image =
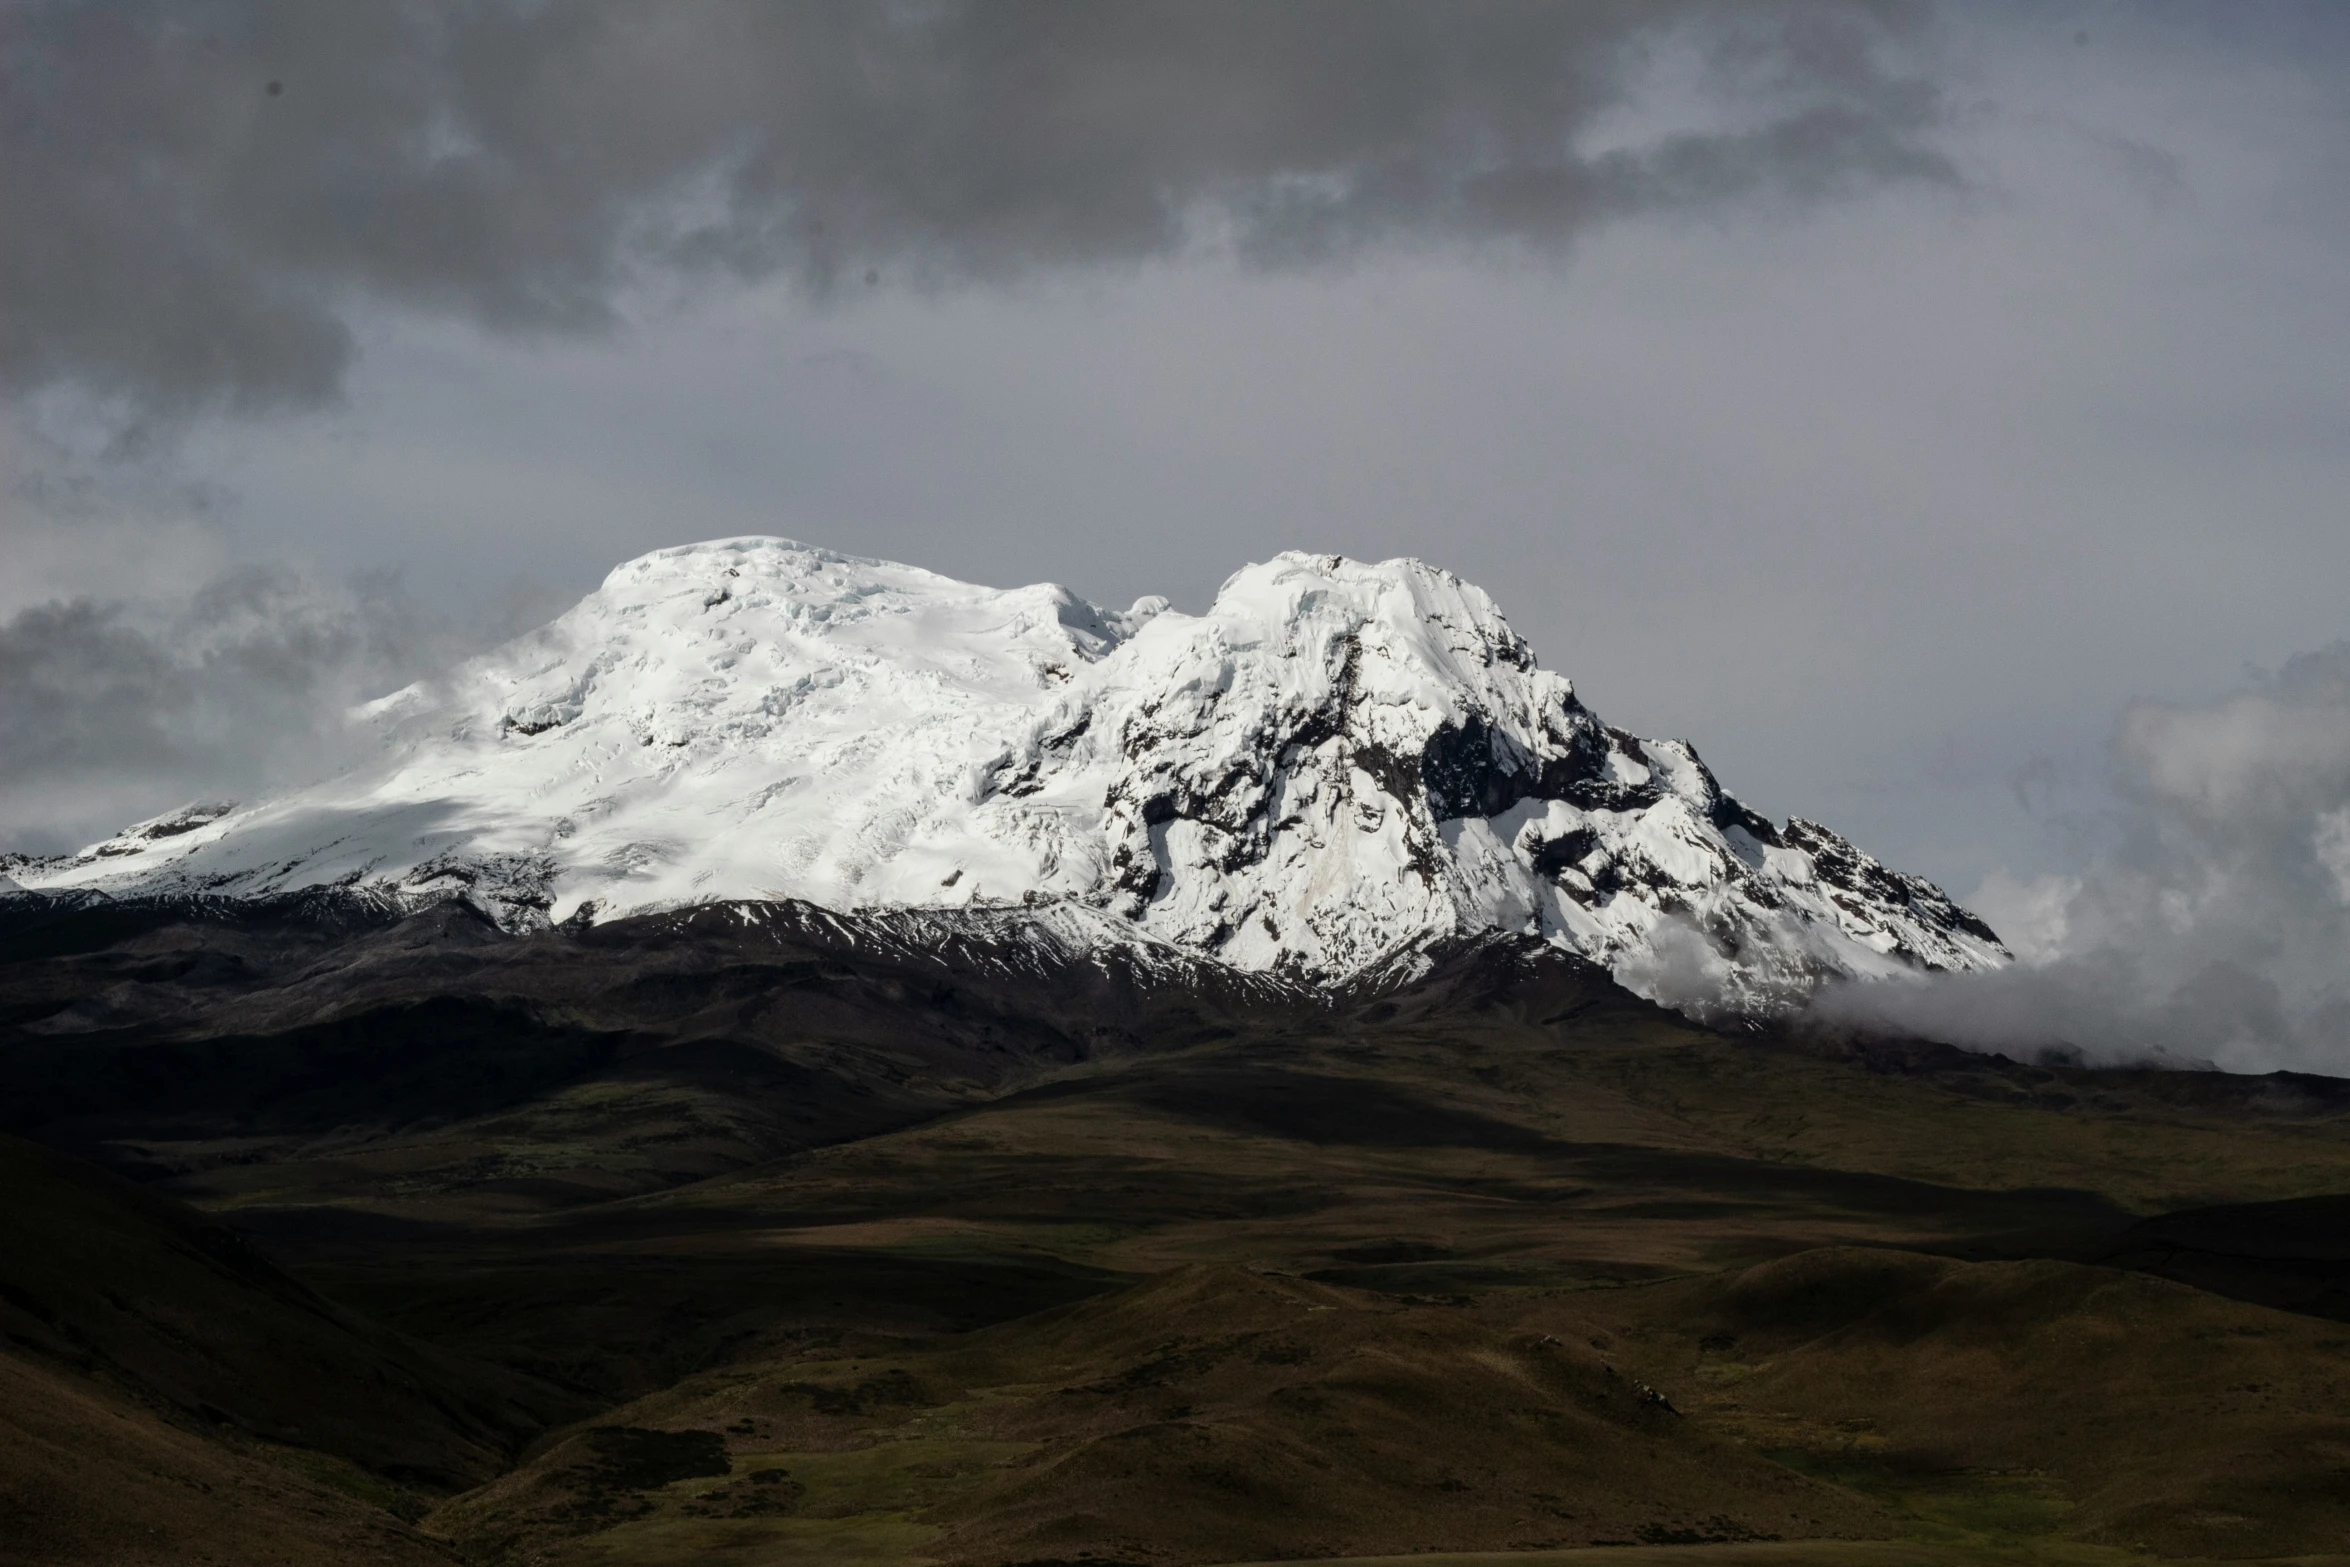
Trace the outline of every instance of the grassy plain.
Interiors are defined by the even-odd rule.
[[[614,1562],[815,1560],[1171,1563],[1453,1548],[1699,1551],[1832,1536],[2017,1560],[2288,1556],[2350,1540],[2350,1328],[2094,1263],[2149,1214],[2350,1189],[2350,1131],[2336,1107],[2255,1092],[2204,1102],[2169,1078],[1890,1056],[1701,1032],[1629,1007],[1564,1028],[1489,1018],[1483,1030],[1373,1029],[1242,1041],[1095,1065],[913,1127],[518,1226],[543,1252],[768,1281],[730,1349],[599,1423],[723,1434],[730,1472],[630,1494],[628,1518],[600,1511],[567,1444],[433,1514],[430,1525],[488,1560]],[[511,1315],[454,1325],[421,1279],[367,1263],[320,1270],[319,1281],[472,1353],[516,1354]],[[1020,1288],[1089,1297],[1021,1311]]]
[[[483,968],[419,941],[401,957],[397,1024],[344,1014],[313,966],[236,1005],[236,1034],[160,1041],[174,1086],[202,1080],[187,1063],[291,1060],[271,1021],[387,1077],[386,1103],[424,1103],[420,1062],[466,1057],[470,1098],[449,1113],[366,1116],[367,1083],[340,1077],[287,1098],[255,1067],[216,1111],[151,1095],[109,1121],[95,1086],[58,1110],[58,1136],[148,1178],[137,1191],[29,1153],[7,1171],[15,1213],[53,1215],[0,1247],[13,1396],[0,1404],[0,1514],[0,1560],[625,1564],[818,1562],[1073,1567],[1392,1558],[1422,1564],[1888,1564],[2340,1560],[2350,1528],[2350,1087],[2322,1080],[2040,1067],[1913,1045],[1709,1033],[1578,974],[1473,971],[1338,1009],[1028,1014],[1062,995],[826,956],[726,960],[701,991],[673,976],[540,980],[471,936]],[[425,970],[467,988],[459,1006],[415,1002]],[[71,1043],[27,1033],[42,1071]],[[529,1070],[498,1065],[506,1018]]]

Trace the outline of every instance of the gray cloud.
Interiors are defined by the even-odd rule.
[[[512,331],[592,331],[612,326],[630,286],[676,274],[789,277],[817,292],[881,275],[928,285],[1176,255],[1213,233],[1259,265],[1313,264],[1396,239],[1555,245],[1596,219],[1754,197],[1811,198],[1890,180],[1954,178],[1932,141],[1941,109],[1932,82],[1903,62],[1921,29],[1902,0],[1295,0],[1282,4],[1010,0],[770,5],[738,0],[663,3],[312,5],[299,0],[126,4],[17,0],[0,46],[0,179],[15,219],[0,230],[0,382],[18,389],[71,384],[150,410],[314,404],[335,394],[354,355],[353,309],[389,303]],[[1635,88],[1665,55],[1693,62],[1694,113],[1660,116]]]
[[[1992,888],[1992,921],[2013,920],[2020,948],[2037,959],[2004,973],[1838,990],[1819,997],[1814,1012],[1829,1026],[1886,1029],[2015,1053],[2067,1048],[2097,1059],[2211,1060],[2233,1068],[2350,1071],[2350,730],[2350,642],[2296,657],[2250,687],[2203,706],[2138,702],[2122,714],[2110,746],[2118,800],[2110,846],[2082,876]]]
[[[17,852],[55,852],[75,847],[198,796],[230,795],[328,773],[347,759],[345,714],[354,703],[397,688],[510,631],[545,605],[521,604],[473,625],[429,613],[390,579],[378,577],[329,586],[283,568],[233,568],[176,601],[63,599],[25,608],[0,623],[0,845]]]

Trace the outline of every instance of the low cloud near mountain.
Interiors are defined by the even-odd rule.
[[[2108,846],[2081,875],[2024,882],[1995,877],[1977,905],[2026,960],[2007,971],[1830,991],[1817,999],[1814,1014],[1827,1024],[1910,1033],[2023,1056],[2056,1047],[2098,1059],[2208,1059],[2228,1068],[2350,1071],[2350,978],[2340,959],[2350,948],[2350,642],[2295,657],[2274,674],[2206,706],[2137,703],[2122,714],[2109,747],[2117,805]]]

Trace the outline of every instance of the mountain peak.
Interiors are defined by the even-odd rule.
[[[258,896],[323,885],[418,902],[465,895],[511,925],[583,921],[715,901],[795,898],[832,908],[1085,907],[1101,931],[1329,985],[1437,940],[1497,930],[1540,937],[1593,959],[1658,999],[1766,1008],[1826,976],[1988,966],[2006,959],[1993,933],[1926,882],[1889,871],[1822,827],[1771,823],[1729,796],[1686,742],[1642,740],[1600,722],[1534,655],[1483,590],[1423,563],[1288,552],[1235,572],[1200,616],[1151,598],[1111,611],[1050,584],[999,590],[778,538],[746,537],[664,549],[623,564],[579,604],[537,632],[361,710],[380,742],[370,759],[336,780],[243,807],[175,813],[71,857],[15,867],[23,888]]]

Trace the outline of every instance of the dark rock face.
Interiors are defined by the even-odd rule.
[[[1999,940],[1989,924],[1957,904],[1930,881],[1886,868],[1828,829],[1800,818],[1792,818],[1780,841],[1809,854],[1820,881],[1830,888],[1830,897],[1846,908],[1900,907],[1931,929],[1962,934],[1993,945]]]

